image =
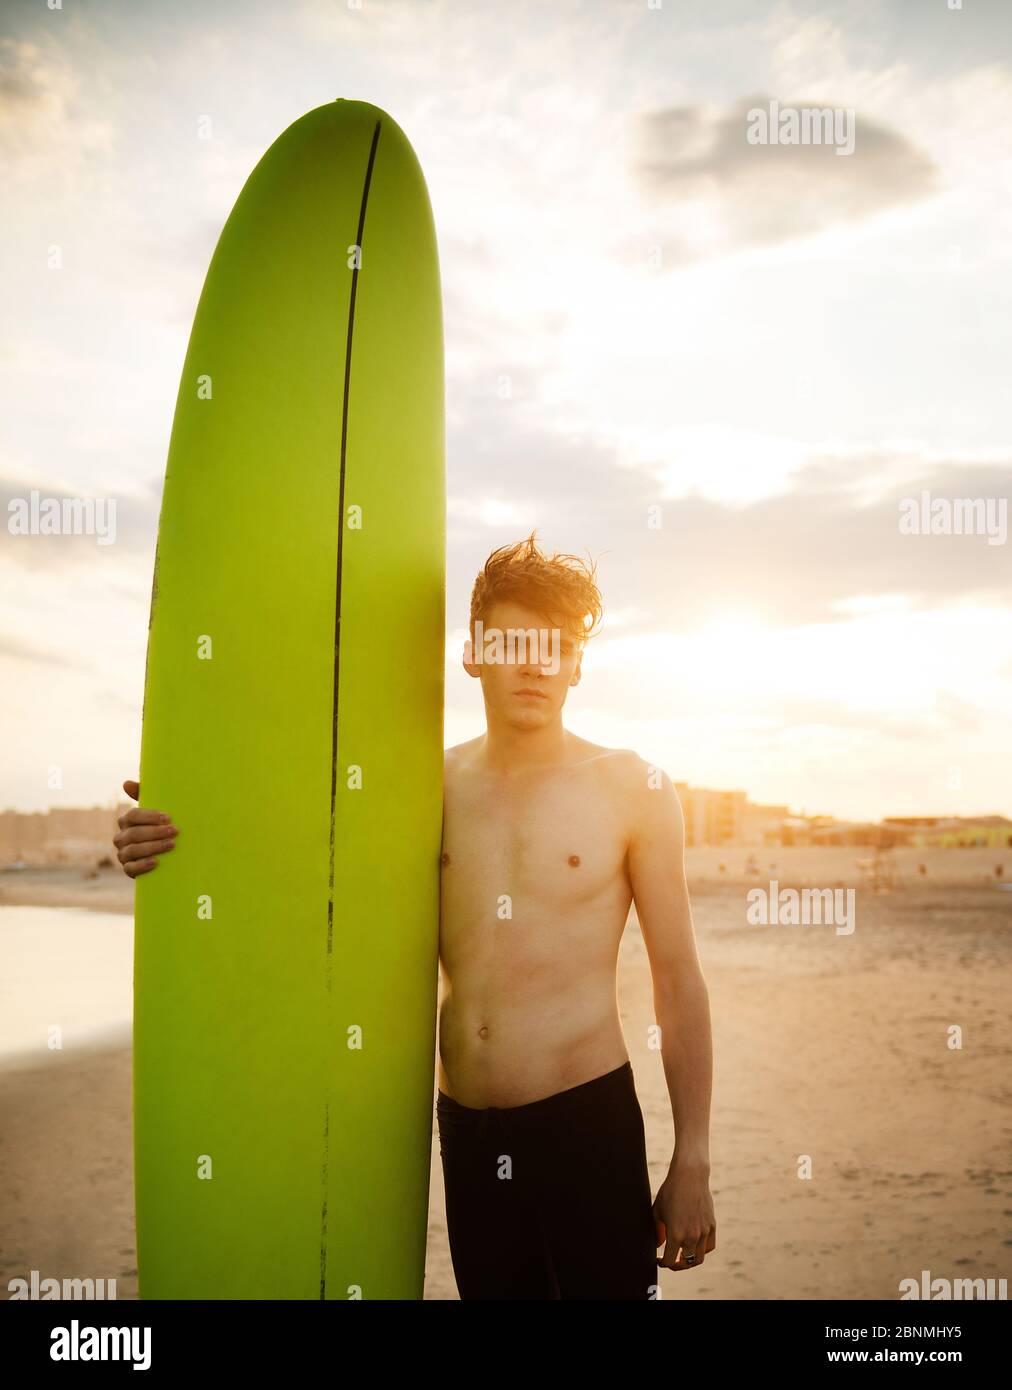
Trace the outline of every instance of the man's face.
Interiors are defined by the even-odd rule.
[[[475,632],[475,649],[463,664],[470,675],[481,679],[484,699],[495,717],[518,728],[540,728],[559,716],[570,687],[580,680],[580,653],[575,639],[544,615],[515,601],[501,601],[493,605],[483,620],[483,632]]]

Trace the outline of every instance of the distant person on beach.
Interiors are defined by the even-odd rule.
[[[582,653],[603,611],[592,568],[573,556],[543,554],[532,535],[492,553],[473,585],[464,669],[481,685],[487,732],[446,751],[441,884],[440,959],[443,987],[440,1015],[437,1114],[451,1258],[463,1300],[643,1300],[657,1297],[657,1266],[680,1271],[700,1266],[717,1244],[709,1158],[712,1046],[708,994],[698,958],[684,869],[682,812],[671,778],[630,750],[599,746],[563,728],[562,707],[581,676]],[[664,1180],[652,1202],[643,1119],[617,1006],[616,969],[620,943],[633,902],[649,958],[657,1032],[676,1138]],[[177,832],[168,814],[137,806],[121,816],[115,843],[123,870],[131,877],[150,871],[175,844]],[[127,781],[123,789],[139,800],[139,783]]]

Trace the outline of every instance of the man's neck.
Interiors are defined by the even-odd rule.
[[[566,760],[572,738],[562,725],[560,718],[557,722],[539,729],[525,730],[490,722],[483,740],[482,752],[487,770],[503,775],[561,763]]]

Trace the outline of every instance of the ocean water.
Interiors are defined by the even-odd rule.
[[[52,1030],[60,1029],[63,1051],[129,1037],[132,1019],[133,919],[130,914],[98,912],[82,908],[39,906],[0,906],[0,1066],[25,1064],[35,1057],[42,1061],[54,1051]]]

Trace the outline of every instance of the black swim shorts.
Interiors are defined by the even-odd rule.
[[[629,1061],[609,1073],[548,1097],[515,1107],[467,1108],[438,1089],[436,1106],[451,1258],[461,1300],[648,1300],[658,1297],[657,1249],[642,1115]]]

